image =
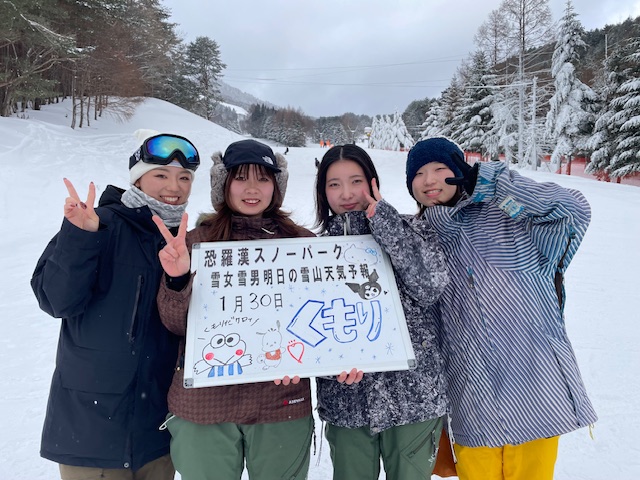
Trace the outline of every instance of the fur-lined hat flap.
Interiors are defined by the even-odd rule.
[[[213,162],[210,172],[211,194],[211,202],[214,209],[225,201],[224,196],[224,190],[229,170],[226,166],[222,152],[218,151],[213,153],[211,157]],[[274,153],[273,158],[274,162],[277,166],[277,170],[271,167],[275,174],[276,183],[284,199],[286,192],[289,174],[288,171],[288,164],[284,156],[279,153]],[[237,164],[253,163],[266,166],[261,160],[254,162],[245,162]]]

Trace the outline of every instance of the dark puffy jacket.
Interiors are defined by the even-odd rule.
[[[56,360],[42,437],[41,456],[59,463],[89,467],[138,469],[147,463],[169,452],[169,433],[158,430],[168,412],[166,398],[177,356],[178,338],[161,325],[156,303],[157,291],[162,272],[157,253],[165,244],[147,208],[127,208],[120,202],[122,190],[109,186],[102,196],[96,211],[100,218],[100,229],[96,232],[83,231],[65,220],[59,233],[51,240],[37,264],[30,283],[43,311],[62,319]]]

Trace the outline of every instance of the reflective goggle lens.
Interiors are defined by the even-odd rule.
[[[177,152],[181,153],[186,164],[183,163],[183,159],[178,155],[181,164],[186,168],[194,170],[197,168],[200,162],[198,153],[194,145],[186,139],[180,137],[165,135],[160,135],[148,139],[145,143],[145,153],[154,158],[149,162],[149,158],[142,160],[148,163],[164,162],[165,165],[175,156]]]

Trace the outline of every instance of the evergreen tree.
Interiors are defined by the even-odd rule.
[[[616,94],[611,103],[614,112],[611,118],[613,128],[616,130],[615,147],[609,168],[611,177],[617,178],[640,172],[640,35],[628,41],[623,48],[623,63],[625,67],[622,73],[623,80],[617,90]]]
[[[589,145],[593,151],[590,162],[586,169],[587,173],[605,174],[614,178],[621,177],[640,171],[640,35],[622,43],[608,58],[605,65],[606,81],[601,93],[603,100],[603,107],[598,115]]]
[[[253,104],[249,110],[249,114],[246,122],[246,126],[248,133],[257,138],[266,138],[265,132],[268,118],[276,112],[263,104]]]
[[[198,91],[196,83],[189,74],[189,67],[187,63],[186,45],[181,44],[174,46],[174,52],[171,59],[172,65],[172,70],[168,73],[161,98],[166,100],[187,110],[192,111],[197,102],[198,96]]]
[[[583,34],[583,29],[573,8],[571,0],[567,0],[564,15],[560,23],[560,32],[552,59],[552,75],[555,81],[555,92],[550,101],[550,109],[547,114],[546,121],[546,137],[551,139],[555,144],[551,157],[551,161],[554,171],[558,170],[562,156],[570,157],[585,149],[585,141],[593,127],[594,113],[594,105],[597,99],[592,89],[583,83],[577,78],[574,64],[578,64],[580,57],[580,51],[586,46],[582,38]]]
[[[237,133],[242,133],[239,121],[239,117],[237,113],[234,109],[220,103],[215,106],[214,115],[212,121],[217,124],[227,129]]]
[[[453,136],[460,146],[466,151],[477,152],[484,155],[486,151],[484,144],[485,137],[492,119],[491,106],[493,99],[493,90],[490,84],[493,80],[485,53],[479,50],[474,54],[467,74],[466,83],[460,110],[456,122],[459,126]]]
[[[313,137],[314,142],[318,143],[322,140],[327,141],[331,141],[333,145],[338,145],[348,143],[351,137],[351,133],[345,128],[345,120],[340,116],[333,116],[331,117],[319,117],[315,122]]]
[[[426,114],[424,121],[420,126],[421,130],[420,139],[424,139],[432,137],[444,135],[445,126],[446,122],[444,116],[444,112],[441,105],[442,101],[440,97],[433,100]]]
[[[452,78],[450,85],[442,93],[440,103],[440,117],[439,119],[442,130],[441,135],[453,138],[454,133],[460,129],[461,125],[461,117],[458,115],[462,108],[463,102],[463,85],[458,74],[455,74]]]
[[[488,130],[483,138],[483,143],[486,149],[487,154],[492,158],[496,158],[500,153],[504,153],[506,158],[507,163],[514,163],[515,155],[518,145],[518,131],[519,87],[511,85],[507,85],[502,88],[496,90],[491,107],[491,112],[492,118],[490,122]]]
[[[220,94],[218,85],[218,81],[222,72],[226,66],[221,60],[219,48],[217,43],[207,37],[200,36],[194,41],[188,44],[186,52],[187,57],[186,61],[187,73],[191,80],[194,84],[197,95],[197,99],[196,104],[192,106],[194,111],[208,120],[212,119],[216,104],[220,99]]]
[[[600,99],[600,108],[596,115],[593,134],[587,141],[587,148],[592,152],[590,160],[585,169],[586,173],[593,174],[597,176],[607,176],[609,163],[615,149],[614,140],[615,134],[611,120],[614,112],[610,105],[621,82],[620,76],[615,66],[620,60],[620,49],[615,49],[604,63],[604,67],[601,74],[596,81],[598,87],[597,91]]]
[[[375,117],[372,124],[372,129],[369,141],[369,147],[374,148],[397,151],[402,150],[408,150],[413,146],[414,142],[400,115],[396,112],[391,118],[385,114],[381,118]]]
[[[169,80],[173,77],[180,62],[184,61],[184,46],[175,32],[176,25],[170,22],[170,12],[163,6],[159,0],[140,0],[133,2],[127,2],[123,23],[131,39],[129,54],[135,61],[137,72],[144,83],[144,95],[149,96],[166,98],[168,96],[167,87]]]
[[[56,9],[56,0],[14,0],[0,2],[0,29],[2,39],[0,43],[0,116],[8,116],[17,109],[17,104],[20,100],[24,109],[30,101],[36,109],[38,99],[55,96],[59,91],[56,80],[48,76],[51,70],[66,58],[76,58],[78,54],[73,37],[55,27],[56,19],[64,18],[64,13]]]
[[[431,98],[423,98],[425,99],[412,101],[405,110],[402,115],[402,119],[415,140],[420,138],[421,126],[425,119],[432,102]]]
[[[306,145],[306,130],[305,126],[306,120],[302,113],[291,108],[277,110],[273,118],[274,129],[271,136],[265,137],[279,142],[286,146],[299,147]]]

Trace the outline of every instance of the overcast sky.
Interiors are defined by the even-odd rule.
[[[382,113],[402,112],[412,100],[438,96],[446,87],[462,59],[475,49],[473,38],[478,28],[500,4],[500,0],[239,0],[232,1],[163,0],[163,4],[170,9],[179,34],[188,42],[205,35],[218,43],[223,61],[227,66],[223,73],[225,82],[257,97],[283,107],[292,106],[311,116],[339,115],[346,112],[371,115]],[[585,29],[589,30],[640,16],[640,0],[573,0],[574,9]],[[549,0],[554,22],[562,17],[566,0]]]

